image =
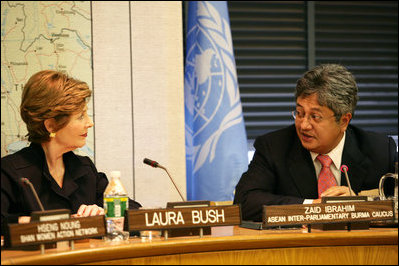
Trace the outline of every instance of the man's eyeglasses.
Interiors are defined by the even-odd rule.
[[[325,119],[326,119],[336,116],[334,115],[327,117],[323,117],[319,115],[315,114],[311,114],[308,116],[309,122],[315,123],[319,123],[321,122]],[[292,115],[295,120],[303,120],[306,116],[304,112],[302,112],[295,110],[296,111],[292,111]]]

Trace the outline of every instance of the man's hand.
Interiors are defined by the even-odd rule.
[[[345,186],[333,186],[328,189],[321,194],[321,197],[341,196],[349,196],[351,195],[350,192],[349,187]],[[352,195],[357,195],[353,192],[353,190],[352,189]]]
[[[342,196],[350,196],[350,192],[349,187],[343,186],[333,186],[328,189],[321,194],[321,197],[325,197]],[[316,199],[311,203],[321,203],[321,198],[317,199]],[[352,195],[356,195],[353,191],[352,189]]]
[[[104,213],[104,209],[94,204],[92,205],[88,205],[82,204],[79,208],[76,214],[72,215],[72,217],[83,217],[99,215],[103,215]]]

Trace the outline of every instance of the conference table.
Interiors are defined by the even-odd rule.
[[[194,236],[169,237],[165,240],[163,236],[154,237],[150,240],[138,237],[132,237],[128,240],[116,243],[99,239],[88,239],[75,241],[73,251],[68,247],[62,249],[58,248],[46,249],[45,254],[41,254],[39,250],[11,250],[2,248],[1,255],[1,264],[126,264],[252,264],[376,264],[398,264],[398,228],[371,228],[367,230],[335,230],[325,231],[314,229],[310,232],[305,228],[273,229],[258,230],[243,228],[239,226],[211,227],[211,234],[202,237]]]

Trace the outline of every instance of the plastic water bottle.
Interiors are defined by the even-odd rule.
[[[124,232],[124,216],[125,210],[127,210],[129,206],[128,205],[129,202],[127,193],[120,179],[121,174],[120,171],[111,171],[110,174],[111,180],[106,189],[104,193],[104,208],[106,220],[107,230],[107,234],[106,239],[111,240],[126,240],[129,236],[129,232]]]

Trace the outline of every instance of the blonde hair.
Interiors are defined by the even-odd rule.
[[[85,106],[91,95],[91,91],[86,83],[82,81],[74,79],[63,73],[52,70],[44,70],[38,72],[32,76],[25,85],[22,95],[22,99],[20,107],[21,116],[27,127],[28,132],[27,136],[29,141],[39,143],[49,141],[49,133],[44,124],[44,120],[54,118],[56,123],[56,131],[66,126],[69,121],[72,114],[82,110]]]

